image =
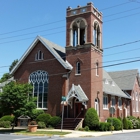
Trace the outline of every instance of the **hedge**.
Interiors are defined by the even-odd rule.
[[[115,130],[120,130],[122,126],[122,123],[119,119],[115,118],[109,118],[108,117],[107,122],[112,123],[113,123],[114,129]]]
[[[8,121],[13,122],[14,118],[15,117],[10,115],[6,115],[2,117],[1,116],[0,121]]]
[[[47,113],[42,113],[44,114],[39,114],[41,115],[37,116],[36,121],[39,122],[44,122],[45,124],[46,125],[47,125],[51,117],[51,115]]]
[[[61,120],[61,118],[57,116],[54,116],[50,118],[48,124],[52,126],[53,127],[55,127]]]

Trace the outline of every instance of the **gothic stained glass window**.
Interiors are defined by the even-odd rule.
[[[32,83],[33,87],[33,96],[36,97],[37,97],[37,102],[36,100],[37,108],[47,108],[47,104],[48,88],[48,73],[45,71],[39,70],[37,71],[36,71],[30,74],[29,78],[29,82]]]

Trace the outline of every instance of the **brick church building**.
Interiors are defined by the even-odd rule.
[[[140,94],[138,70],[121,71],[120,73],[114,72],[107,73],[102,67],[103,50],[102,41],[102,13],[95,8],[92,3],[87,3],[87,5],[82,7],[78,6],[77,8],[73,9],[70,7],[67,8],[66,23],[66,47],[64,48],[38,35],[22,56],[17,64],[11,72],[15,80],[22,83],[28,82],[33,84],[33,96],[37,98],[37,108],[45,110],[45,112],[49,113],[52,115],[60,115],[62,109],[61,100],[62,96],[65,96],[67,105],[65,107],[64,116],[67,118],[71,118],[84,117],[85,113],[87,109],[92,107],[96,109],[98,114],[101,121],[104,121],[110,116],[109,109],[112,105],[115,109],[114,116],[127,116],[132,115],[137,117],[140,116],[139,110],[140,104]],[[129,82],[123,86],[121,86],[125,83],[121,83],[122,80],[115,78],[118,76],[120,77],[126,73],[131,74],[131,77],[126,76],[127,78],[125,82]],[[126,78],[121,78],[124,80]]]

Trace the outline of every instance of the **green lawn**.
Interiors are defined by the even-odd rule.
[[[2,129],[1,128],[0,133],[14,133],[19,134],[23,134],[27,135],[25,134],[30,135],[50,135],[48,136],[55,135],[63,135],[61,136],[68,134],[72,133],[71,132],[67,132],[55,131],[44,131],[30,132],[26,131],[28,130],[22,129],[14,129],[13,131],[10,129]]]

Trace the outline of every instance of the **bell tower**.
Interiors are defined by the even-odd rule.
[[[80,85],[82,89],[85,93],[88,98],[87,107],[87,108],[94,107],[97,111],[101,119],[102,115],[102,104],[103,96],[102,87],[103,89],[102,80],[102,56],[103,52],[102,45],[102,13],[98,11],[98,9],[94,7],[93,3],[89,2],[86,6],[76,6],[78,7],[73,9],[70,7],[67,8],[66,25],[66,58],[71,65],[73,66],[73,70],[71,72],[69,76],[69,89],[71,88],[72,84],[76,85]]]

